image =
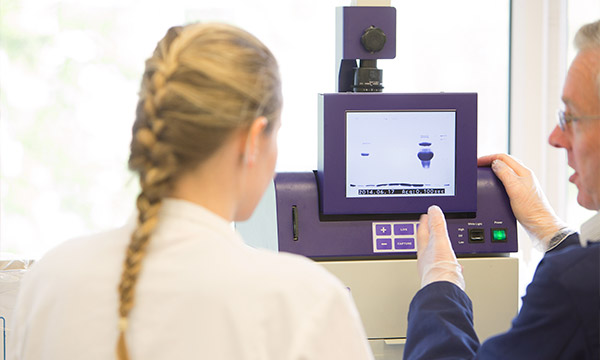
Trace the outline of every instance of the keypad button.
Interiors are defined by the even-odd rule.
[[[404,223],[402,224],[394,224],[393,228],[394,230],[394,235],[402,235],[400,236],[409,235],[414,235],[414,225],[410,223]]]
[[[391,250],[392,248],[392,239],[390,238],[380,238],[378,239],[377,240],[377,245],[376,245],[378,250]]]
[[[379,224],[375,226],[376,234],[376,235],[380,236],[384,235],[391,236],[391,224]]]
[[[410,238],[395,238],[394,241],[394,248],[397,250],[415,250],[415,240],[416,239],[408,237]]]

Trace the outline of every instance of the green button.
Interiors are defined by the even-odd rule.
[[[495,241],[506,241],[507,238],[506,231],[505,229],[492,229],[492,240]]]

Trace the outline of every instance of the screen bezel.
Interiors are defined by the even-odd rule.
[[[331,94],[319,94],[319,131],[318,144],[319,148],[317,176],[319,191],[320,215],[373,215],[377,217],[400,214],[418,214],[426,212],[428,207],[433,204],[439,205],[446,213],[476,213],[477,164],[477,93],[427,93],[417,94],[355,93],[333,93]],[[455,182],[455,196],[398,197],[384,198],[377,197],[355,198],[346,198],[346,111],[415,111],[450,110],[456,111],[455,137],[456,141]]]

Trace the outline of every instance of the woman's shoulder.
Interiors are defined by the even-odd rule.
[[[304,256],[283,252],[276,252],[268,250],[258,249],[252,249],[255,264],[254,271],[265,280],[262,284],[267,287],[277,288],[283,291],[286,289],[295,294],[299,292],[307,294],[307,296],[323,296],[326,294],[333,294],[341,291],[345,291],[346,287],[342,284],[340,280],[323,267],[316,262]]]
[[[114,256],[118,253],[123,255],[131,232],[128,226],[118,228],[94,234],[70,239],[58,245],[50,250],[37,261],[36,260],[31,268],[31,273],[43,273],[45,278],[49,277],[56,273],[62,274],[61,278],[70,273],[85,272],[96,267],[102,267],[119,266],[122,261],[122,256]]]

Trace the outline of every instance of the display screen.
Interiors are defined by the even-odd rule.
[[[403,197],[454,196],[456,177],[456,110],[422,110],[418,111],[346,111],[346,198],[385,197]]]

